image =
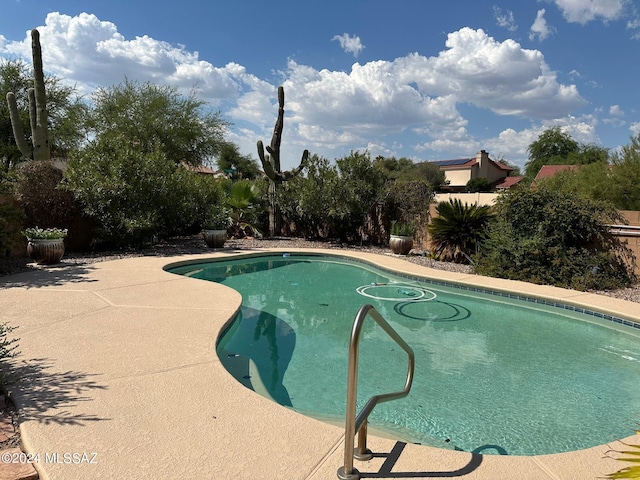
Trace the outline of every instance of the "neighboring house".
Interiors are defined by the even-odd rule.
[[[182,162],[183,167],[195,173],[203,175],[209,175],[213,176],[217,178],[226,176],[223,172],[219,171],[215,171],[208,167],[203,165],[197,166],[193,166]]]
[[[476,178],[485,178],[489,180],[494,184],[494,188],[501,190],[509,189],[522,180],[523,176],[517,176],[509,177],[509,173],[514,169],[508,166],[490,159],[488,152],[482,150],[477,153],[476,157],[448,160],[432,161],[444,172],[448,185],[443,188],[453,192],[461,192],[465,191],[466,186],[469,181]]]
[[[531,186],[535,187],[536,182],[546,178],[550,178],[554,176],[560,172],[568,170],[574,171],[579,167],[576,165],[543,165],[537,174],[533,181]]]

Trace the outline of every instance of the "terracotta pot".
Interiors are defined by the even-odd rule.
[[[413,246],[413,236],[390,235],[389,245],[392,252],[396,254],[407,255],[411,250]]]
[[[203,237],[207,246],[214,248],[222,248],[227,240],[227,230],[203,230]]]
[[[64,241],[63,237],[58,239],[28,239],[27,250],[28,255],[36,264],[55,264],[60,262],[65,251]]]

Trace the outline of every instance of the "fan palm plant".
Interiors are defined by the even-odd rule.
[[[493,216],[490,206],[483,206],[464,204],[458,199],[454,199],[447,202],[440,202],[436,209],[438,216],[432,219],[428,229],[436,258],[443,261],[452,261],[458,263],[462,263],[469,259],[471,254],[475,253],[476,245],[484,233],[485,228]]]
[[[633,464],[613,473],[606,476],[607,479],[640,479],[640,445],[634,445],[624,444],[630,449],[616,453],[627,455],[627,457],[619,458],[618,459],[625,462],[629,462]],[[635,432],[640,434],[640,429]]]
[[[262,203],[262,196],[256,184],[248,180],[241,180],[236,182],[232,185],[225,205],[231,209],[231,217],[233,222],[231,228],[235,237],[243,237],[247,235],[262,236],[261,230],[257,225],[257,220],[258,214],[264,210]]]

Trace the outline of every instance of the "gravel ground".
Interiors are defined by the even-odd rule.
[[[191,236],[179,237],[159,242],[151,247],[140,250],[97,252],[68,252],[63,259],[63,263],[72,264],[89,264],[109,260],[139,256],[172,256],[186,254],[206,253],[212,251],[205,244],[200,234]],[[257,248],[320,248],[342,250],[354,250],[382,254],[389,254],[389,249],[385,246],[343,244],[338,241],[313,241],[296,238],[279,238],[257,239],[250,238],[240,239],[229,239],[224,247],[239,250]],[[437,269],[464,273],[472,271],[469,266],[447,262],[441,262],[430,259],[418,253],[402,257],[407,261]],[[30,271],[40,268],[34,264],[27,258],[10,257],[0,260],[0,275],[4,275],[21,272]],[[600,291],[595,293],[640,303],[640,284],[635,287],[611,291]]]

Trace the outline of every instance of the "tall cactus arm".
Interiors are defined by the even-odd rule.
[[[278,100],[279,106],[277,119],[274,128],[271,144],[266,147],[271,156],[273,166],[276,171],[280,171],[281,167],[280,158],[280,149],[284,120],[284,103],[285,99],[284,94],[284,88],[280,85],[278,88]]]
[[[301,160],[300,165],[296,168],[290,171],[282,172],[283,181],[287,181],[298,175],[306,166],[308,162],[309,154],[308,150],[304,150]]]
[[[263,142],[260,140],[258,140],[257,145],[258,155],[263,167],[263,169],[268,178],[274,181],[276,180],[276,173],[269,159],[265,157]]]
[[[24,134],[17,106],[15,95],[13,92],[8,92],[6,97],[9,108],[10,117],[16,144],[23,156],[31,159],[32,151],[27,143]]]
[[[7,101],[9,105],[11,122],[16,143],[20,151],[25,157],[35,160],[50,160],[50,150],[48,134],[48,120],[47,116],[45,84],[39,33],[37,29],[33,29],[31,33],[34,74],[34,88],[28,90],[31,137],[32,143],[31,147],[27,144],[18,112],[15,96],[12,92],[7,93]]]
[[[32,127],[33,156],[35,160],[48,160],[50,157],[50,151],[48,133],[48,123],[46,103],[46,97],[40,40],[40,35],[37,29],[31,30],[32,44],[32,52],[34,72],[34,82],[35,92],[33,106],[31,106],[32,114],[35,107],[35,128]],[[30,92],[30,105],[32,104]],[[32,125],[34,120],[32,117]]]
[[[30,124],[32,135],[36,130],[38,125],[36,115],[37,117],[37,110],[35,90],[34,88],[30,88],[27,90]]]

